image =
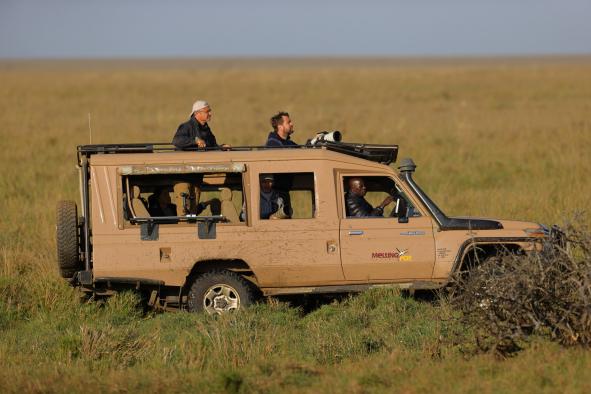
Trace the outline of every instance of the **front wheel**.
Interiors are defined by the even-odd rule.
[[[252,285],[239,275],[233,272],[225,270],[215,270],[201,275],[195,278],[188,292],[187,306],[189,311],[194,312],[199,312],[204,311],[210,314],[222,314],[236,311],[248,306],[253,302],[254,298]]]

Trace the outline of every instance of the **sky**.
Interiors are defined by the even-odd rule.
[[[0,58],[94,58],[239,57],[356,56],[481,56],[565,54],[591,54],[591,0],[325,0],[273,0],[167,0],[0,0]]]

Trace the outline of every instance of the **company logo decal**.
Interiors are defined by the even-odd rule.
[[[372,259],[396,259],[399,261],[412,261],[412,256],[408,254],[408,249],[403,249],[401,250],[396,247],[396,251],[376,252],[372,252]]]

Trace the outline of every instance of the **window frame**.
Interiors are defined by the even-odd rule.
[[[139,228],[142,223],[147,221],[170,227],[193,227],[196,222],[205,221],[215,221],[219,225],[223,225],[234,226],[239,225],[246,226],[248,222],[226,222],[218,219],[221,215],[204,216],[206,215],[188,216],[151,216],[147,218],[136,215],[131,206],[132,202],[130,196],[130,188],[139,185],[130,182],[130,178],[141,177],[158,177],[151,186],[148,181],[144,185],[148,184],[151,188],[162,186],[159,181],[168,175],[171,175],[170,183],[165,185],[168,189],[173,188],[175,183],[181,181],[191,183],[202,175],[202,181],[207,178],[207,175],[219,175],[223,174],[226,177],[231,174],[235,174],[236,178],[239,179],[239,188],[234,188],[224,183],[217,185],[218,193],[224,187],[230,188],[233,192],[239,190],[242,195],[242,201],[240,207],[246,200],[246,191],[245,178],[246,170],[241,171],[219,172],[170,173],[144,174],[126,174],[119,171],[118,177],[117,198],[118,202],[117,206],[120,223],[119,229],[132,228]],[[208,189],[213,185],[208,185]],[[150,207],[146,206],[147,211]],[[173,204],[175,201],[171,198]],[[137,218],[141,220],[132,220]],[[131,214],[135,215],[131,218]]]
[[[274,222],[281,221],[290,221],[295,220],[299,221],[304,220],[316,220],[318,217],[319,202],[318,189],[318,175],[315,170],[301,171],[259,171],[253,174],[253,178],[256,179],[256,184],[252,188],[254,196],[258,199],[256,217],[257,222],[268,222],[270,219],[262,219],[260,216],[260,205],[261,207],[260,196],[261,190],[260,181],[263,174],[273,174],[275,177],[283,175],[306,175],[310,176],[311,185],[312,189],[299,188],[295,189],[291,188],[287,191],[281,190],[289,194],[291,206],[293,211],[292,191],[308,191],[312,194],[310,199],[311,205],[311,216],[307,217],[293,217],[286,219],[270,220]],[[253,214],[253,204],[247,205],[247,222],[249,219],[248,213]]]
[[[380,217],[378,216],[373,217],[359,218],[348,216],[346,210],[346,204],[345,197],[347,190],[345,183],[347,179],[355,177],[366,178],[386,178],[393,182],[394,186],[401,193],[401,197],[406,199],[407,204],[409,204],[418,215],[413,215],[408,217],[409,219],[414,218],[427,216],[424,211],[421,204],[414,198],[414,196],[407,188],[403,187],[403,181],[391,174],[377,173],[351,172],[347,171],[339,171],[337,174],[337,197],[339,198],[340,204],[339,211],[340,219],[397,219],[398,215],[393,217],[389,215]]]

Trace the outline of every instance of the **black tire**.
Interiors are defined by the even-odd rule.
[[[250,305],[254,302],[254,294],[253,287],[249,282],[239,275],[233,272],[225,270],[215,270],[197,276],[193,281],[188,291],[187,304],[188,310],[192,312],[200,312],[204,311],[210,314],[220,314],[227,313],[242,309]]]
[[[60,201],[57,203],[56,228],[57,252],[58,267],[62,278],[70,279],[74,276],[76,272],[81,270],[81,262],[79,254],[79,244],[77,213],[77,208],[75,202],[71,201]]]

